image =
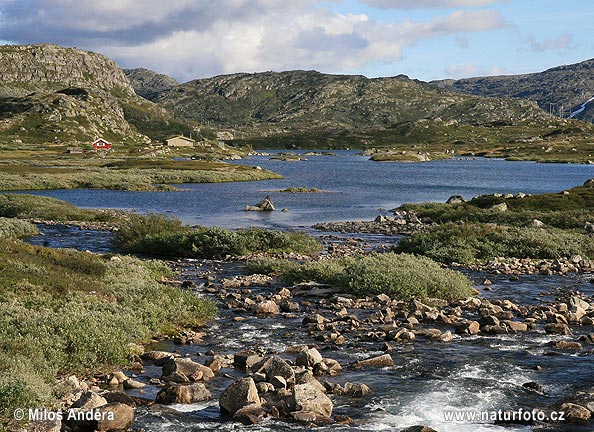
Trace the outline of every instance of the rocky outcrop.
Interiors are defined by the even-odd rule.
[[[124,69],[123,71],[129,80],[136,94],[150,100],[155,100],[162,93],[173,88],[179,84],[175,79],[167,75],[157,73],[153,71],[143,68],[137,68],[135,69]]]
[[[566,118],[568,110],[575,110],[593,96],[592,90],[594,86],[594,58],[580,63],[555,67],[542,72],[528,74],[469,78],[458,80],[450,80],[436,81],[432,83],[437,86],[469,94],[494,97],[521,98],[537,102],[540,107],[548,111],[551,107],[549,102],[554,102],[553,110],[555,114],[564,106]],[[589,121],[594,121],[594,104],[590,103],[585,110],[578,114],[576,118]]]
[[[37,45],[7,45],[0,47],[0,96],[10,96],[15,97],[29,95],[33,90],[44,91],[53,89],[55,91],[70,87],[93,88],[100,89],[110,92],[115,91],[122,92],[130,96],[134,96],[134,91],[127,77],[114,61],[103,55],[71,48],[66,48],[49,44]]]

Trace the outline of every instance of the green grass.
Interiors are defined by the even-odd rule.
[[[0,238],[0,412],[2,421],[6,421],[15,407],[52,406],[60,392],[56,377],[66,374],[90,375],[127,364],[133,351],[132,344],[147,342],[158,333],[170,334],[179,328],[198,325],[213,317],[215,309],[212,303],[193,294],[156,282],[163,276],[171,277],[171,271],[166,267],[153,261],[141,261],[131,257],[106,257],[70,250],[58,250],[32,246],[17,240]]]
[[[396,251],[424,255],[439,262],[468,264],[497,257],[547,259],[555,259],[579,254],[584,257],[594,258],[594,243],[588,235],[579,232],[554,228],[545,228],[498,226],[491,224],[462,224],[446,223],[415,233],[404,239],[397,245]]]
[[[460,221],[472,223],[494,223],[513,226],[529,226],[534,219],[540,220],[548,226],[566,229],[582,229],[585,223],[593,221],[592,215],[594,211],[594,188],[581,186],[568,190],[569,194],[559,193],[553,193],[511,198],[497,197],[493,195],[488,195],[477,197],[466,203],[455,204],[433,203],[407,204],[400,207],[405,210],[414,211],[420,219],[427,218],[436,223],[443,223]],[[491,210],[492,206],[503,202],[507,204],[509,210],[505,212]]]
[[[284,193],[289,193],[293,194],[300,193],[316,193],[320,192],[319,189],[315,188],[299,187],[289,187],[279,191],[279,192]]]
[[[283,282],[292,284],[307,281],[314,281],[327,284],[341,288],[344,292],[362,296],[384,293],[403,300],[438,298],[454,300],[471,296],[473,291],[470,281],[459,272],[441,268],[439,264],[427,258],[406,254],[384,253],[374,253],[369,255],[352,258],[337,258],[300,264],[294,261],[282,260],[260,259],[248,263],[247,270],[254,273],[273,273],[281,276]]]
[[[135,191],[162,189],[163,184],[199,183],[210,183],[261,180],[282,178],[282,176],[266,170],[258,170],[251,167],[220,162],[200,161],[186,161],[131,159],[118,162],[109,162],[101,166],[97,166],[97,161],[74,158],[78,165],[71,163],[67,166],[42,167],[33,165],[29,159],[26,163],[4,163],[0,172],[0,190],[34,190],[83,188],[92,189],[129,190]]]
[[[40,196],[25,194],[0,194],[0,217],[27,219],[37,219],[57,221],[76,221],[99,222],[110,222],[115,220],[114,214],[103,210],[82,209],[64,201],[49,197]]]
[[[0,217],[0,238],[13,237],[17,238],[31,236],[38,234],[37,228],[34,224],[18,219]]]
[[[216,227],[204,227],[190,228],[184,225],[176,218],[170,218],[157,214],[150,213],[146,215],[133,215],[126,221],[121,224],[114,241],[115,245],[125,252],[146,254],[151,256],[186,257],[216,259],[231,256],[241,256],[257,252],[278,253],[286,252],[311,253],[320,250],[320,244],[309,235],[299,232],[286,232],[257,228],[242,229],[237,231]]]

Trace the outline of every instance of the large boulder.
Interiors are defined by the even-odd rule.
[[[287,383],[291,383],[295,382],[295,374],[293,368],[283,359],[277,356],[271,356],[264,359],[251,368],[252,372],[265,374],[268,381],[270,381],[274,376],[279,376],[285,379]]]
[[[183,374],[191,380],[198,380],[200,379],[207,380],[214,377],[214,372],[208,367],[195,362],[188,358],[171,358],[163,366],[162,372],[164,377],[177,373]]]
[[[252,404],[260,406],[261,402],[258,393],[254,380],[250,377],[241,378],[224,390],[219,399],[219,405],[222,413],[229,416],[233,416],[240,409]]]
[[[93,409],[107,404],[107,400],[103,397],[91,391],[87,391],[76,401],[72,404],[71,408],[79,408],[85,410]]]
[[[274,211],[275,209],[274,203],[273,203],[272,199],[268,196],[266,196],[262,201],[257,204],[253,206],[249,206],[249,205],[244,208],[245,211]]]
[[[317,415],[315,416],[330,417],[332,413],[333,405],[329,397],[316,386],[309,384],[297,384],[294,388],[289,401],[289,407],[292,412],[307,412]]]
[[[134,409],[126,404],[115,402],[116,403],[111,403],[101,407],[96,410],[101,414],[101,419],[94,422],[92,431],[113,431],[126,430],[132,425],[134,418]]]
[[[394,364],[393,360],[390,354],[382,355],[358,361],[353,363],[352,367],[357,369],[362,368],[380,368],[393,366]]]
[[[313,367],[317,364],[322,362],[323,358],[317,349],[313,348],[301,352],[297,355],[295,364],[299,366],[309,367]]]
[[[162,404],[187,404],[205,401],[210,399],[212,396],[209,390],[201,383],[195,383],[187,385],[172,384],[159,391],[156,397],[156,402]]]

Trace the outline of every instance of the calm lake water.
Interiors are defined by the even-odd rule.
[[[373,219],[379,214],[378,208],[390,209],[407,202],[442,201],[455,194],[470,197],[487,193],[531,193],[554,192],[581,184],[594,176],[594,165],[540,164],[529,162],[512,162],[490,159],[460,160],[455,159],[422,163],[381,163],[370,161],[364,156],[358,156],[352,151],[339,151],[336,156],[308,156],[308,161],[288,162],[269,160],[269,156],[255,156],[237,163],[263,167],[283,175],[285,179],[264,181],[218,184],[180,184],[181,192],[137,192],[94,190],[66,190],[34,191],[35,194],[52,196],[83,207],[106,207],[171,213],[192,224],[217,225],[229,227],[260,226],[285,228],[311,225],[318,222],[328,221]],[[254,205],[266,196],[270,195],[278,209],[287,208],[287,212],[260,213],[242,211],[246,204]],[[293,194],[274,192],[291,186],[317,188],[324,192],[312,194]]]

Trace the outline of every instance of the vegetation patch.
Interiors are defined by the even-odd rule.
[[[0,194],[0,217],[11,218],[34,219],[61,221],[111,222],[116,220],[115,213],[105,210],[81,209],[69,203],[55,198],[25,194]]]
[[[273,273],[279,275],[285,283],[295,283],[313,281],[339,287],[345,292],[361,296],[384,293],[403,300],[438,298],[454,300],[473,295],[473,289],[469,280],[459,272],[443,268],[432,259],[405,254],[391,253],[375,253],[364,256],[328,259],[300,264],[294,261],[283,260],[261,259],[249,262],[247,268],[254,273]]]
[[[201,227],[191,228],[183,224],[176,218],[169,218],[162,215],[150,213],[146,215],[133,215],[120,226],[114,241],[116,246],[125,252],[145,254],[153,256],[186,257],[213,259],[224,258],[228,256],[242,256],[257,252],[278,253],[286,252],[307,253],[312,253],[320,250],[320,244],[313,238],[305,233],[297,232],[286,232],[257,228],[242,229],[237,231],[216,227]]]
[[[489,195],[481,196],[464,203],[453,204],[435,203],[405,204],[400,209],[415,212],[420,219],[428,219],[432,222],[440,224],[450,222],[483,223],[494,223],[519,227],[528,226],[536,219],[543,222],[547,226],[565,229],[583,229],[586,222],[594,222],[592,215],[594,211],[594,186],[579,186],[564,192],[512,197]],[[491,207],[503,203],[507,205],[508,210],[502,212]]]
[[[580,232],[549,227],[548,228],[499,226],[492,224],[462,224],[446,223],[414,234],[400,241],[395,250],[402,252],[424,255],[440,262],[468,264],[497,257],[545,259],[555,259],[577,255],[585,257],[594,258],[594,244],[590,236]]]
[[[293,194],[300,193],[316,193],[320,192],[319,189],[315,188],[297,187],[289,187],[279,191],[279,192],[284,193],[289,193]]]
[[[0,238],[13,237],[18,237],[16,238],[31,236],[38,234],[38,231],[35,225],[23,220],[10,218],[0,217]]]
[[[84,375],[125,365],[131,358],[133,344],[146,342],[158,333],[169,334],[180,328],[198,325],[213,317],[215,309],[212,303],[180,289],[158,283],[158,279],[171,276],[171,271],[166,267],[153,261],[141,261],[132,257],[102,256],[70,250],[58,250],[32,246],[16,239],[0,239],[0,366],[0,417],[5,422],[16,407],[52,406],[60,391],[56,378],[64,374],[76,373]]]

